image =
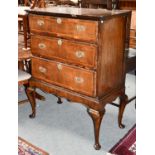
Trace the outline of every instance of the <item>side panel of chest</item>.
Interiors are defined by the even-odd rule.
[[[124,85],[125,77],[125,57],[126,59],[125,52],[125,44],[126,26],[126,22],[127,18],[123,16],[119,16],[105,21],[101,24],[99,26],[99,40],[98,44],[99,48],[98,54],[98,58],[97,63],[98,61],[97,72],[97,92],[98,96],[103,96],[104,94],[109,92],[113,90],[113,89],[117,89],[123,86]]]

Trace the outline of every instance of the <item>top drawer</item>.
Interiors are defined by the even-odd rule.
[[[97,41],[98,27],[98,22],[96,21],[83,20],[66,18],[54,17],[48,16],[34,15],[30,14],[29,17],[30,31],[33,33],[39,33],[47,35],[51,35],[58,37],[71,38],[86,41],[96,42]]]

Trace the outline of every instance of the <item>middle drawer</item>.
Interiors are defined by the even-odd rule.
[[[34,35],[35,36],[31,36],[31,50],[33,55],[35,55],[49,59],[53,59],[61,61],[75,64],[80,65],[87,67],[94,68],[96,67],[96,60],[97,46],[93,44],[89,44],[80,42],[73,41],[62,39],[45,37],[41,36],[42,37],[38,36]]]

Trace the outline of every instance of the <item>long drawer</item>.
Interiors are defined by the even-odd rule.
[[[97,41],[98,27],[98,22],[96,21],[83,20],[66,18],[54,17],[48,16],[34,15],[30,14],[29,19],[30,31],[35,33],[39,33],[47,35],[51,35],[51,34],[58,37],[64,37],[76,39],[86,41],[90,41],[95,42]]]
[[[71,90],[82,93],[86,95],[95,97],[96,95],[96,88],[95,90],[96,83],[95,85],[96,79],[96,72],[67,65],[53,61],[49,61],[45,59],[39,58],[34,57],[33,59],[32,57],[32,76],[36,78],[52,84],[58,85]]]
[[[88,67],[93,68],[96,66],[96,57],[97,49],[96,45],[83,43],[80,42],[70,41],[62,39],[45,37],[41,36],[36,36],[36,35],[31,37],[31,50],[33,55],[35,55],[49,59],[53,59],[65,62],[67,62],[71,63]]]

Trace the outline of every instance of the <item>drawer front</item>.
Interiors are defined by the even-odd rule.
[[[93,41],[91,42],[97,41],[98,26],[98,22],[97,21],[81,20],[77,19],[63,18],[47,16],[34,15],[30,15],[29,18],[30,30],[32,33],[36,33],[47,34],[51,35],[52,34],[55,36],[59,37],[72,38],[80,40],[89,41]]]
[[[50,59],[54,59],[75,64],[84,66],[92,68],[96,66],[96,57],[97,47],[94,45],[83,43],[75,42],[62,39],[54,38],[43,37],[37,36],[32,36],[31,39],[31,50],[33,55],[35,55]]]
[[[67,65],[53,61],[48,61],[44,59],[38,58],[32,58],[32,76],[36,78],[52,84],[58,85],[71,90],[82,93],[86,95],[95,97],[96,96],[95,81],[96,77],[96,73],[95,72],[84,69],[77,68]]]

